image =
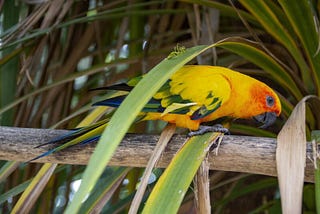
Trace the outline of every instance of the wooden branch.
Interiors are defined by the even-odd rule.
[[[213,150],[209,155],[209,159],[210,169],[215,170],[231,171],[276,176],[276,165],[275,160],[276,140],[271,138],[240,136],[229,135],[224,137],[217,156]],[[0,127],[0,159],[25,162],[52,148],[52,144],[39,148],[35,148],[36,146],[47,142],[51,139],[68,132],[64,130],[38,129],[7,127]],[[158,135],[147,135],[127,134],[118,148],[110,162],[109,165],[118,166],[145,167],[159,137]],[[68,164],[83,165],[87,164],[88,160],[94,149],[94,144],[82,146],[78,145],[68,149],[37,160],[36,162],[44,162]],[[166,167],[172,158],[187,139],[185,135],[175,135],[167,147],[157,166],[162,168]],[[305,181],[314,182],[314,172],[313,164],[310,160],[312,150],[310,142],[307,145],[307,158],[305,174]]]

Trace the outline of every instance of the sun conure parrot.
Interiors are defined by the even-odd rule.
[[[263,129],[275,122],[276,118],[281,112],[281,105],[278,97],[274,91],[265,84],[253,78],[235,71],[222,67],[214,66],[192,65],[187,65],[175,72],[172,76],[159,90],[145,106],[138,120],[161,120],[176,124],[179,127],[187,128],[197,134],[201,134],[212,129],[205,126],[200,126],[201,123],[215,120],[222,117],[243,118],[254,118],[258,121],[263,123]],[[108,121],[104,120],[90,126],[74,130],[70,134],[57,138],[47,144],[69,140],[67,143],[49,151],[35,159],[39,158],[73,145],[88,143],[95,141],[99,138]],[[126,97],[125,95],[108,99],[95,103],[96,106],[105,106],[118,107]],[[121,90],[130,91],[138,81],[140,77],[132,80],[127,83],[103,88],[99,89]],[[220,126],[215,126],[212,131],[226,131]]]

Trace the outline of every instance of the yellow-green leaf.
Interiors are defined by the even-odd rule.
[[[194,137],[187,141],[174,157],[169,165],[158,181],[149,197],[143,210],[143,213],[151,213],[155,214],[157,213],[161,214],[164,213],[168,214],[173,213],[177,213],[184,196],[188,189],[201,163],[207,154],[213,142],[214,142],[222,135],[219,133],[208,133],[203,135]]]

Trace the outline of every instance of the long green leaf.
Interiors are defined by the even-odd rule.
[[[220,13],[226,16],[234,17],[238,18],[238,14],[234,9],[232,6],[222,3],[216,1],[208,0],[180,0],[180,1],[204,6],[218,9]],[[248,12],[239,9],[239,12],[241,16],[249,22],[254,24],[260,26],[259,22],[250,14]]]
[[[172,74],[190,60],[204,51],[214,46],[215,45],[207,46],[197,46],[186,50],[177,56],[173,56],[164,60],[150,71],[138,84],[127,97],[122,104],[117,110],[111,119],[108,126],[103,133],[84,173],[82,182],[79,190],[75,195],[74,199],[67,208],[66,213],[77,213],[81,206],[81,204],[88,194],[90,193],[105,167],[133,121],[135,120],[136,116],[144,106],[158,90],[168,79]]]
[[[317,94],[320,94],[320,56],[318,48],[319,48],[319,33],[316,24],[315,19],[317,19],[315,12],[316,8],[313,7],[309,0],[303,0],[295,1],[293,4],[292,1],[284,0],[279,0],[279,4],[280,3],[284,11],[295,31],[300,40],[303,47],[308,58],[308,60],[312,68],[312,77],[316,84]],[[306,72],[305,70],[301,72]]]
[[[0,205],[4,203],[11,198],[16,196],[20,194],[26,189],[31,182],[31,180],[28,180],[12,188],[6,192],[0,195]]]
[[[122,182],[123,178],[128,172],[130,168],[121,167],[119,168],[115,168],[113,172],[109,175],[103,178],[95,188],[95,190],[93,194],[88,198],[83,205],[82,209],[78,212],[83,214],[87,213],[100,212],[100,211],[108,200],[109,200],[116,189],[119,185],[119,182]]]
[[[180,10],[182,9],[174,10],[164,10],[160,9],[152,10],[141,10],[133,11],[128,9],[126,12],[114,13],[109,14],[108,10],[106,14],[104,13],[93,16],[89,16],[83,17],[62,23],[55,26],[42,29],[38,29],[20,38],[13,41],[7,41],[4,46],[0,46],[0,50],[19,44],[49,33],[56,29],[64,28],[74,24],[91,22],[94,21],[99,20],[118,19],[129,16],[147,16],[153,14],[171,14],[186,13],[186,10]]]
[[[296,83],[282,66],[278,64],[275,60],[263,51],[255,46],[254,43],[250,44],[249,41],[237,38],[239,39],[231,39],[222,41],[217,44],[217,47],[220,47],[236,53],[262,68],[278,83],[286,89],[298,100],[299,100],[303,97]]]
[[[4,163],[2,167],[1,165],[0,172],[0,183],[4,181],[6,180],[4,179],[8,179],[7,178],[15,169],[19,167],[20,163],[15,161],[7,161],[6,163],[5,161],[5,165]]]
[[[294,30],[290,24],[290,23],[286,15],[283,11],[281,7],[279,7],[279,4],[275,1],[268,1],[267,4],[270,9],[275,15],[281,24],[287,28],[285,28],[287,32],[287,33],[293,37],[293,39],[295,34]]]
[[[286,27],[282,25],[278,18],[270,8],[267,2],[261,1],[240,0],[241,4],[245,6],[256,18],[266,30],[280,42],[284,44],[285,46],[286,47],[290,49],[296,47],[294,40],[286,31]]]
[[[315,193],[316,209],[317,213],[320,213],[320,167],[319,160],[318,158],[317,167],[315,170]]]
[[[293,35],[290,35],[286,29],[286,26],[284,26],[273,11],[268,5],[268,1],[264,1],[240,0],[241,4],[245,6],[257,19],[269,34],[271,35],[282,44],[283,44],[290,53],[297,63],[299,65],[300,71],[304,71],[302,72],[304,83],[309,83],[313,81],[310,75],[310,70],[301,53],[298,46],[293,37]],[[293,3],[296,4],[296,2]]]
[[[242,182],[241,185],[239,185],[226,197],[220,200],[216,201],[217,202],[213,205],[216,207],[223,206],[233,200],[244,195],[248,194],[252,192],[255,192],[259,190],[273,187],[277,187],[278,182],[277,181],[275,178],[266,178],[268,179],[261,180],[245,186],[244,186]]]
[[[115,60],[109,63],[106,63],[98,64],[86,70],[71,74],[44,86],[33,91],[21,97],[17,98],[12,102],[2,108],[0,108],[0,115],[1,115],[8,111],[19,104],[28,99],[35,96],[36,95],[53,88],[65,83],[67,83],[73,81],[77,78],[83,76],[96,74],[102,70],[107,68],[111,68],[123,63],[129,63],[129,64],[136,61],[138,59],[136,58],[131,58],[127,59],[123,59]]]
[[[161,214],[164,213],[168,214],[173,213],[177,213],[184,196],[188,189],[191,183],[194,176],[212,144],[220,135],[219,133],[208,133],[201,136],[197,136],[192,138],[187,142],[184,145],[180,150],[174,157],[169,165],[158,181],[150,195],[143,210],[143,213],[151,213],[155,214],[157,213]]]
[[[316,209],[317,213],[320,213],[320,164],[319,151],[318,147],[320,143],[320,130],[313,130],[311,134],[313,142],[316,145],[313,145],[313,151],[314,155],[312,156],[316,159],[313,159],[313,160],[315,167],[315,195]]]
[[[269,131],[262,129],[254,127],[247,125],[245,125],[233,123],[230,128],[230,131],[233,133],[241,133],[241,135],[257,136],[262,137],[268,137],[275,138],[276,136],[277,135]]]

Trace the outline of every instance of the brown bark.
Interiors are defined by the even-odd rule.
[[[221,143],[217,156],[214,152],[209,152],[208,160],[210,165],[210,169],[216,170],[242,172],[275,176],[277,175],[275,159],[276,139],[270,138],[226,135]],[[68,132],[64,130],[36,129],[7,127],[0,127],[0,159],[25,162],[52,148],[52,145],[47,145],[40,148],[34,148],[43,143],[47,142],[51,139]],[[159,135],[147,135],[127,134],[119,146],[109,164],[115,166],[141,167],[145,167],[159,138]],[[37,160],[34,162],[44,162],[68,164],[86,165],[94,148],[94,144],[82,146],[78,145],[73,147]],[[159,167],[166,167],[172,158],[187,139],[186,135],[174,135],[157,165]],[[307,143],[307,157],[305,175],[305,181],[313,182],[314,179],[313,164],[308,157],[312,157],[311,150],[311,144]]]

